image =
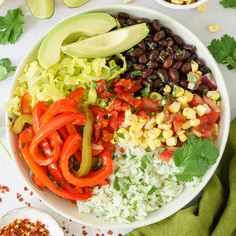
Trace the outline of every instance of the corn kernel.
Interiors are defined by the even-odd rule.
[[[176,146],[177,144],[177,138],[175,137],[169,137],[171,138],[167,138],[166,141],[167,146]]]
[[[156,116],[156,122],[158,125],[162,123],[163,123],[163,122],[165,118],[164,112],[160,112],[162,113],[158,113]]]
[[[204,13],[207,9],[207,4],[204,3],[197,8],[197,12],[202,13]]]
[[[187,90],[185,90],[184,96],[186,96],[188,100],[188,102],[191,102],[193,98],[193,94]]]
[[[192,128],[191,130],[193,134],[194,134],[198,137],[202,137],[202,134],[198,131],[196,129]]]
[[[132,141],[134,145],[140,146],[141,144],[141,138],[134,137],[130,140]]]
[[[171,93],[171,87],[169,85],[165,85],[164,90],[163,88],[164,93],[168,94]]]
[[[212,128],[212,132],[213,136],[217,137],[219,134],[219,125],[216,123],[215,123]]]
[[[217,91],[208,91],[206,95],[208,97],[215,101],[217,101],[220,97],[220,93]]]
[[[187,140],[187,136],[185,134],[181,134],[180,136],[179,134],[179,139],[182,143],[186,141]]]
[[[211,110],[207,104],[202,104],[204,105],[198,105],[196,108],[197,113],[200,117],[211,112]]]
[[[179,136],[185,133],[185,131],[183,130],[180,131],[175,133],[178,135]]]
[[[171,0],[172,3],[180,5],[184,4],[184,0]]]
[[[134,130],[131,126],[129,129],[129,133],[132,138],[136,137],[139,138],[143,135],[143,130],[142,129],[138,131]]]
[[[184,96],[177,98],[177,101],[183,106],[187,105],[188,104],[188,100],[187,96],[184,95]]]
[[[179,112],[181,105],[181,104],[177,102],[173,102],[169,107],[169,111],[173,113],[175,113]]]
[[[199,68],[199,67],[198,63],[193,60],[191,62],[191,66],[192,72],[197,72]]]
[[[144,149],[148,148],[148,143],[147,145],[146,139],[147,138],[143,137],[141,139],[141,145],[142,145]]]
[[[153,151],[156,149],[156,144],[154,140],[152,139],[146,139],[146,141],[150,149]]]
[[[131,128],[133,132],[138,132],[143,128],[144,124],[140,123],[132,123],[130,127]]]
[[[183,114],[187,119],[195,119],[196,117],[196,111],[194,109],[186,107],[185,109],[184,107]]]
[[[161,132],[161,130],[157,128],[154,128],[145,132],[147,133],[145,134],[147,138],[154,139],[158,138],[160,136]]]
[[[153,92],[149,94],[149,97],[154,99],[161,100],[162,100],[162,95],[161,94],[156,92]]]
[[[190,121],[186,121],[182,126],[182,129],[186,130],[190,128],[191,126]]]
[[[198,119],[191,119],[190,121],[190,125],[195,127],[196,126],[200,125],[200,120]]]
[[[172,123],[168,124],[162,124],[158,125],[158,128],[163,130],[167,130],[171,129],[172,125]]]
[[[138,123],[138,116],[134,114],[128,115],[127,113],[127,117],[125,113],[125,115],[125,118],[123,126],[126,127],[130,126],[132,123]]]
[[[172,95],[174,96],[172,97],[176,97],[179,98],[183,96],[185,91],[182,87],[175,85],[173,89]]]
[[[159,148],[162,144],[160,140],[159,139],[155,139],[154,141],[157,148]]]
[[[154,126],[156,122],[156,121],[153,117],[147,121],[144,127],[145,130],[146,128],[146,130],[154,128]]]
[[[160,138],[161,143],[165,143],[166,141],[166,139],[162,138]]]
[[[117,131],[116,136],[118,136],[118,138],[117,138],[120,143],[127,143],[130,139],[130,135],[128,131],[128,130],[125,129],[125,128],[121,128]],[[122,136],[117,135],[119,134],[121,135],[122,133]]]
[[[213,33],[217,32],[221,30],[221,26],[218,24],[212,24],[214,25],[209,25],[208,30]]]
[[[168,138],[172,137],[173,135],[173,130],[169,129],[171,130],[163,130],[163,134],[162,132],[163,136],[163,138],[167,139]]]

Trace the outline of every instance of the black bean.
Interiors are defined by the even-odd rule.
[[[147,79],[143,79],[142,82],[142,84],[146,87],[150,85],[150,81]]]
[[[177,70],[180,70],[183,64],[181,61],[178,61],[174,63],[173,68]]]
[[[162,28],[167,36],[172,36],[173,34],[171,30],[172,29],[170,29],[166,27],[162,27]]]
[[[139,43],[138,46],[138,47],[144,51],[146,51],[146,46],[144,41],[143,41]]]
[[[185,74],[186,74],[191,71],[191,63],[189,62],[185,62],[187,63],[184,63],[181,69],[181,71]]]
[[[157,69],[159,66],[160,65],[156,62],[150,62],[146,65],[148,65],[148,67],[152,67],[153,69]]]
[[[201,68],[200,66],[200,71],[204,74],[211,73],[211,72],[210,68],[206,66],[202,66]]]
[[[171,57],[173,60],[174,56],[174,52],[172,48],[167,48],[166,50],[170,58]]]
[[[158,89],[162,83],[160,79],[157,79],[153,81],[152,85],[152,89]]]
[[[171,37],[167,37],[169,38],[166,38],[167,44],[168,47],[172,47],[174,45],[174,41]]]
[[[177,60],[183,61],[187,59],[191,56],[190,52],[188,52],[188,51],[184,49],[185,50],[178,49],[175,53],[174,58]]]
[[[181,78],[180,82],[180,86],[184,88],[185,90],[188,86],[188,81],[186,80],[182,80]]]
[[[172,87],[173,87],[179,83],[176,81],[170,81],[168,84]]]
[[[166,70],[162,69],[159,69],[157,72],[157,76],[160,78],[163,83],[168,83],[169,79],[168,75]]]
[[[157,32],[160,31],[161,27],[159,20],[155,19],[154,19],[152,23],[152,27],[156,33]]]
[[[196,51],[196,47],[194,45],[184,44],[183,47],[183,49],[185,49],[193,53]]]
[[[132,63],[138,63],[138,58],[134,57],[131,58]]]
[[[188,59],[189,62],[193,61],[191,60],[196,60],[197,59],[197,55],[195,53],[191,55]]]
[[[149,60],[152,61],[156,60],[159,54],[158,50],[155,49],[154,51],[153,49],[149,55]]]
[[[149,19],[145,18],[138,18],[133,21],[138,24],[143,23],[150,24],[151,22]]]
[[[143,78],[147,78],[149,76],[153,73],[153,68],[151,67],[146,68],[143,72]]]
[[[205,94],[210,90],[206,85],[202,84],[200,84],[197,90],[200,94]]]
[[[170,80],[176,82],[180,81],[179,80],[179,73],[176,69],[172,68],[170,68],[168,72]]]
[[[129,14],[128,14],[124,12],[119,12],[118,14],[118,18],[127,19],[131,18],[130,17]]]
[[[158,43],[158,44],[163,46],[166,47],[167,45],[167,41],[165,40],[160,40]]]
[[[139,58],[139,63],[144,64],[146,64],[148,61],[148,59],[146,55],[144,54],[142,54]]]
[[[167,70],[172,67],[173,63],[173,62],[172,58],[168,57],[170,58],[166,58],[168,59],[164,61],[163,66],[164,69]]]
[[[184,43],[183,39],[179,36],[178,35],[174,35],[173,38],[177,45],[182,46]]]
[[[129,19],[126,21],[126,24],[129,26],[136,24],[135,23],[133,20]]]
[[[143,50],[139,48],[137,48],[133,49],[133,50],[128,52],[128,55],[132,57],[138,57],[143,54]]]
[[[145,68],[145,66],[141,64],[138,64],[134,66],[134,69],[137,70],[144,70]]]
[[[125,24],[125,20],[123,18],[119,18],[117,19],[121,26],[123,27]]]
[[[162,30],[158,32],[153,36],[153,41],[156,42],[157,42],[164,38],[165,36],[165,32]]]
[[[204,65],[204,61],[203,60],[198,58],[197,60],[196,58],[196,62],[197,62],[199,66],[203,66]]]

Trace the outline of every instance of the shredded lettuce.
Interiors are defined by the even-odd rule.
[[[21,97],[28,91],[32,97],[31,104],[33,108],[38,101],[52,102],[66,97],[72,91],[79,87],[84,87],[86,91],[84,103],[91,104],[96,103],[97,99],[96,86],[96,81],[103,79],[108,81],[119,76],[126,71],[127,65],[125,57],[120,54],[115,56],[124,63],[122,66],[118,66],[113,58],[98,58],[92,59],[63,56],[62,60],[47,70],[43,69],[37,61],[34,61],[26,66],[23,74],[19,77],[17,86],[14,91],[14,96],[9,101],[6,106],[7,111],[10,117],[18,116],[21,114],[20,105]]]

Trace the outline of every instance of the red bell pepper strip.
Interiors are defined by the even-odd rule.
[[[79,134],[75,135],[71,135],[66,141],[63,147],[60,160],[60,166],[63,175],[68,182],[74,185],[81,187],[90,187],[95,186],[102,182],[105,179],[112,174],[113,170],[113,164],[112,159],[111,152],[105,150],[104,149],[100,155],[103,163],[103,167],[97,171],[93,173],[91,173],[85,177],[77,177],[72,173],[71,173],[69,169],[68,162],[70,158],[76,151],[77,147],[76,147],[79,142],[81,142],[81,138]]]
[[[19,139],[19,146],[22,154],[29,166],[32,171],[36,177],[36,178],[40,180],[40,182],[46,186],[47,188],[60,197],[71,200],[86,200],[92,196],[91,192],[87,191],[86,190],[83,194],[77,193],[71,193],[63,189],[59,186],[53,183],[49,177],[47,175],[42,167],[40,166],[34,161],[32,156],[29,151],[29,148],[31,140],[33,140],[34,134],[32,129],[26,129],[20,134]]]
[[[142,103],[141,99],[138,99],[131,95],[132,94],[127,93],[123,93],[119,95],[120,99],[121,99],[133,107],[136,108],[140,107]]]
[[[45,158],[39,151],[38,145],[39,145],[41,141],[42,141],[53,133],[58,129],[75,120],[85,116],[81,114],[77,112],[78,113],[66,113],[62,115],[56,117],[47,124],[40,128],[30,146],[30,152],[33,156],[36,162],[41,165],[48,165],[58,160],[60,156],[60,145],[56,142],[53,151],[52,149],[52,154],[49,158],[45,159]]]
[[[64,141],[68,138],[69,134],[66,127],[65,126],[59,129],[57,130],[59,131],[57,131]]]
[[[33,173],[32,179],[33,183],[40,189],[42,190],[46,189],[46,187]]]
[[[40,119],[40,124],[41,126],[46,124],[50,122],[50,120],[54,118],[57,115],[63,113],[69,112],[76,113],[78,112],[77,105],[75,101],[71,99],[61,99],[51,104],[51,105],[47,110],[42,116]]]
[[[72,134],[77,134],[78,132],[74,126],[70,123],[68,123],[67,125],[66,123],[66,128],[70,136]]]
[[[32,108],[30,103],[31,101],[31,97],[29,93],[25,93],[21,99],[21,109],[23,114],[31,114],[32,112]]]
[[[81,87],[79,88],[78,88],[71,93],[67,96],[67,99],[71,99],[75,101],[77,104],[80,103],[83,97],[85,89]]]
[[[56,182],[62,186],[63,186],[64,178],[62,174],[58,164],[57,163],[53,163],[49,165],[48,168],[49,173],[52,175]]]

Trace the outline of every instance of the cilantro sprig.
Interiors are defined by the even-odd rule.
[[[236,1],[234,0],[221,0],[220,3],[222,5],[226,8],[236,8]]]
[[[23,32],[24,16],[22,11],[20,10],[22,9],[16,8],[18,9],[9,10],[5,16],[0,16],[0,44],[4,45],[10,43],[10,44],[14,44]]]
[[[208,47],[211,53],[214,57],[217,62],[221,64],[226,64],[228,68],[228,69],[233,70],[231,69],[236,69],[236,40],[232,37],[228,35],[225,35],[219,39],[214,39]]]
[[[1,59],[0,60],[0,81],[3,80],[5,80],[8,76],[9,73],[16,70],[14,69],[17,67],[13,66],[12,67],[11,61],[7,58],[3,58]]]
[[[218,150],[214,145],[209,139],[203,139],[191,137],[184,146],[183,146],[175,151],[174,156],[174,161],[176,166],[183,168],[183,172],[181,173],[176,174],[176,178],[180,181],[187,182],[192,180],[194,176],[198,177],[202,177],[208,169],[210,166],[214,164],[219,154]]]

